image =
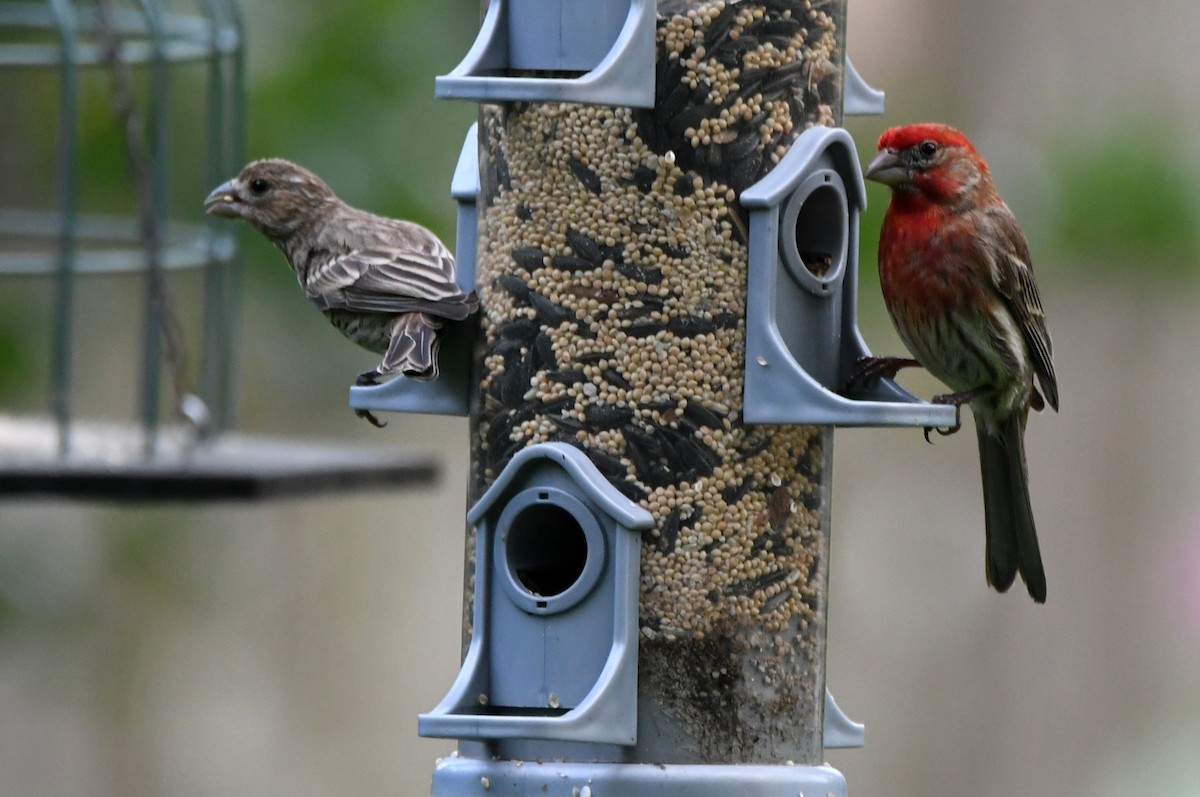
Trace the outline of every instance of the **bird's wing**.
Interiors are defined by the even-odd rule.
[[[1058,395],[1057,381],[1052,360],[1052,346],[1039,293],[1034,278],[1027,241],[1011,211],[1002,204],[988,212],[983,222],[997,233],[993,239],[1001,243],[1001,248],[992,259],[996,286],[1021,330],[1030,349],[1034,367],[1047,402],[1057,411]],[[976,240],[981,241],[990,236],[980,235]]]
[[[352,237],[367,238],[360,247],[351,247],[311,270],[304,285],[306,295],[318,308],[390,313],[419,311],[450,320],[463,320],[479,306],[474,293],[464,293],[455,282],[454,259],[447,249],[430,233],[415,225],[392,225],[371,231],[370,235]]]

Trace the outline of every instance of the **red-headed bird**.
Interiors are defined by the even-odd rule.
[[[884,299],[899,336],[916,359],[879,358],[875,374],[895,375],[897,368],[919,364],[954,391],[933,401],[971,407],[978,437],[985,509],[986,542],[985,571],[988,584],[1004,593],[1019,573],[1034,601],[1045,602],[1046,583],[1029,495],[1023,437],[1029,409],[1058,408],[1058,391],[1042,304],[1034,279],[1027,241],[1013,214],[998,195],[987,166],[968,139],[953,128],[938,124],[918,124],[886,130],[879,139],[877,152],[863,176],[889,186],[893,193],[883,221],[879,247],[879,274]]]
[[[348,206],[314,173],[286,160],[274,158],[249,162],[236,177],[214,189],[204,201],[207,214],[246,220],[283,251],[307,298],[344,335],[366,349],[384,355],[380,365],[357,376],[358,385],[376,384],[378,377],[398,372],[421,381],[437,379],[439,336],[445,323],[462,321],[478,309],[476,293],[462,291],[456,283],[454,256],[431,231],[417,224],[376,215]],[[356,414],[382,426],[369,412],[360,410]]]

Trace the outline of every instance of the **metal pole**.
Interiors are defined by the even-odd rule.
[[[212,421],[211,433],[227,428],[233,424],[233,394],[235,363],[234,343],[237,331],[235,236],[226,225],[218,225],[215,219],[206,218],[208,257],[204,278],[204,306],[203,357],[201,364],[201,392],[208,406]],[[220,0],[205,0],[204,5],[208,18],[210,48],[207,96],[210,122],[207,151],[208,184],[217,184],[240,166],[241,154],[241,87],[242,35],[236,7]]]

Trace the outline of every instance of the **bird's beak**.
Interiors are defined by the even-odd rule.
[[[242,202],[238,193],[236,180],[230,180],[217,187],[205,198],[204,205],[206,214],[228,218],[238,218],[242,216],[245,206]]]
[[[869,163],[863,175],[867,179],[891,186],[900,185],[911,181],[911,172],[894,149],[882,149]]]

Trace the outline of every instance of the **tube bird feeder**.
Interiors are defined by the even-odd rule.
[[[862,728],[843,717],[825,688],[832,434],[836,425],[949,425],[954,410],[921,403],[888,381],[861,395],[842,395],[839,387],[865,348],[855,326],[858,216],[866,201],[852,140],[840,126],[848,87],[850,111],[879,111],[883,97],[860,80],[845,59],[845,0],[660,1],[656,7],[627,0],[586,4],[605,20],[623,19],[630,35],[650,26],[623,13],[654,14],[654,57],[624,94],[653,102],[615,101],[570,80],[539,45],[562,53],[593,34],[576,2],[550,36],[501,38],[505,24],[547,1],[495,0],[468,64],[438,83],[443,96],[480,100],[473,265],[481,309],[469,394],[472,435],[464,666],[445,700],[419,720],[421,734],[459,739],[458,754],[439,762],[433,781],[434,795],[618,794],[846,794],[843,776],[823,764],[825,747],[861,745]]]

